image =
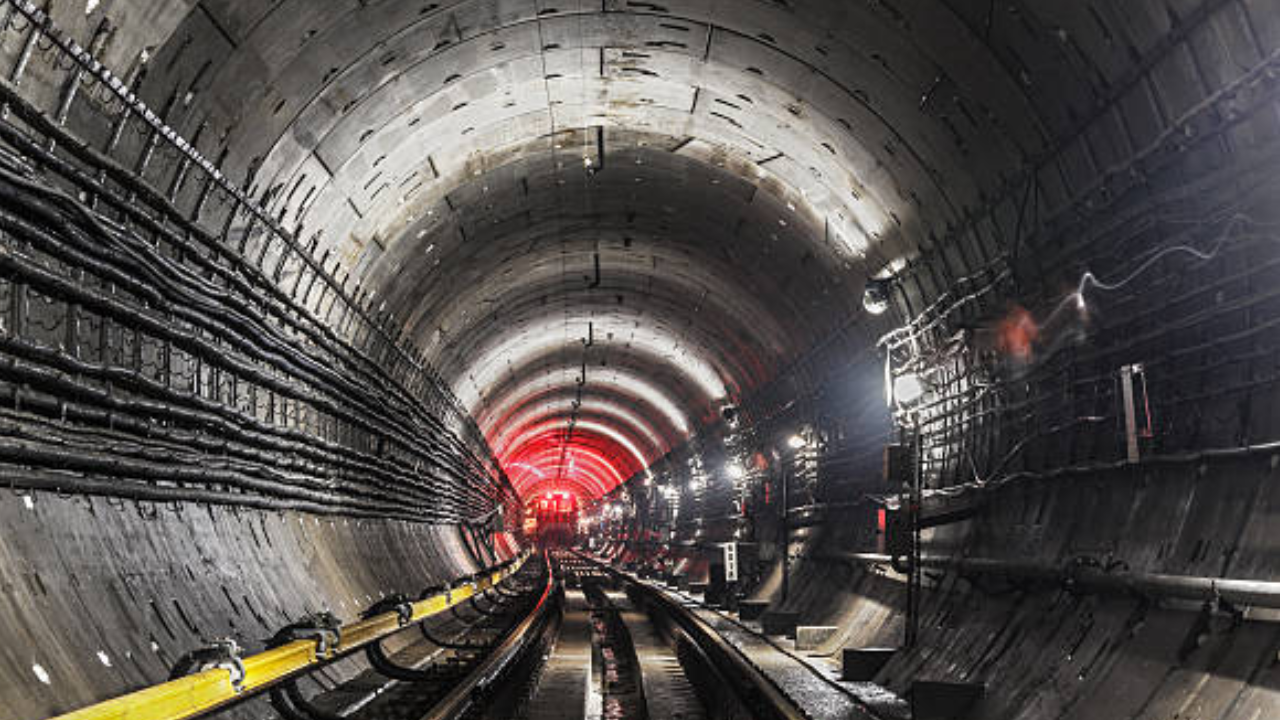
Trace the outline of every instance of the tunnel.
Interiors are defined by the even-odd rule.
[[[1280,1],[1238,0],[0,0],[0,668],[0,720],[694,717],[1249,720],[1280,717]]]

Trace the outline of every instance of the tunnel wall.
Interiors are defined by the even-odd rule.
[[[918,374],[927,379],[923,400],[894,410],[897,425],[920,428],[927,503],[977,506],[972,519],[924,533],[924,554],[1019,561],[1052,569],[1081,563],[1177,575],[1275,580],[1275,443],[1280,433],[1275,251],[1277,182],[1276,15],[1255,3],[1203,3],[1194,12],[1170,15],[1158,42],[1144,44],[1122,81],[1109,85],[1060,145],[1022,170],[966,222],[922,245],[921,254],[888,276],[895,304],[880,331],[904,327],[891,351],[893,375]],[[1277,705],[1275,613],[1254,607],[1237,620],[1220,608],[1202,617],[1199,604],[1073,592],[1067,587],[929,571],[918,648],[900,654],[876,680],[901,693],[917,678],[984,682],[989,695],[973,717],[1268,717]],[[778,597],[777,508],[761,502],[759,489],[777,491],[780,475],[821,477],[833,428],[843,422],[854,437],[892,439],[864,399],[884,400],[884,348],[877,359],[863,359],[860,380],[844,374],[848,357],[815,362],[778,383],[794,391],[749,399],[737,434],[780,459],[747,476],[750,498],[744,519],[725,500],[708,513],[683,498],[678,526],[634,481],[638,523],[618,532],[672,539],[683,554],[713,554],[715,541],[757,541],[766,567],[758,597]],[[856,497],[896,495],[902,486],[885,483],[873,452],[863,463],[835,472],[798,501],[824,521],[794,531],[788,552],[798,562],[787,607],[801,611],[804,624],[839,624],[843,634],[825,649],[835,658],[840,647],[895,646],[901,640],[906,585],[886,570],[870,571],[839,556],[846,551],[875,551],[873,501]],[[723,470],[722,432],[681,449],[663,487],[711,486],[731,498],[734,483]],[[789,455],[784,431],[756,432],[756,423],[805,429],[802,411],[852,386],[870,390],[817,424],[815,446]],[[1119,369],[1133,362],[1143,366],[1137,407],[1139,462],[1129,463]],[[822,485],[852,487],[851,505],[824,504]],[[708,480],[686,468],[707,468]]]
[[[1278,575],[1275,523],[1280,507],[1277,479],[1280,457],[1274,449],[1232,459],[1206,460],[1174,468],[1153,465],[1011,483],[992,491],[980,514],[961,525],[926,531],[926,554],[1027,562],[1064,573],[1056,580],[926,569],[918,649],[900,652],[877,676],[875,681],[904,694],[915,679],[984,683],[987,695],[968,718],[1202,717],[1237,720],[1268,717],[1280,701],[1280,631],[1275,610],[1141,596],[1123,591],[1105,595],[1074,587],[1068,580],[1072,568],[1099,567],[1111,572],[1273,579]],[[903,638],[904,579],[885,564],[868,566],[841,554],[872,547],[843,518],[833,517],[796,542],[797,560],[788,607],[801,611],[801,624],[838,625],[842,631],[821,649],[838,661],[841,647],[899,647]]]
[[[979,519],[994,520],[1013,479],[1033,487],[1076,463],[1121,457],[1114,374],[1123,363],[1146,362],[1155,423],[1141,445],[1147,458],[1276,439],[1273,225],[1276,120],[1273,69],[1280,25],[1265,0],[1123,4],[1124,11],[1093,12],[1074,39],[1105,51],[1090,59],[1064,29],[1041,23],[1063,5],[1038,2],[1035,13],[1000,13],[1001,31],[967,34],[964,49],[1006,83],[1036,86],[1015,97],[1044,107],[1016,120],[1047,128],[1050,148],[1023,148],[1020,167],[983,167],[983,188],[962,173],[944,173],[964,207],[940,211],[931,202],[928,229],[907,218],[913,255],[892,267],[895,309],[879,322],[854,314],[806,357],[719,425],[668,457],[651,486],[642,472],[629,491],[650,507],[621,530],[649,540],[653,532],[695,546],[733,537],[740,509],[752,511],[762,534],[778,503],[780,473],[796,479],[799,502],[830,505],[836,526],[867,518],[839,505],[867,492],[892,492],[878,480],[876,447],[887,435],[880,358],[868,350],[879,332],[913,321],[918,338],[894,367],[937,370],[924,426],[930,490],[999,488]],[[234,508],[268,504],[203,477],[137,481],[130,473],[158,474],[194,462],[145,465],[179,444],[158,408],[87,412],[85,398],[116,408],[146,370],[174,398],[203,376],[199,363],[158,358],[161,344],[148,340],[144,363],[119,364],[121,382],[83,370],[111,344],[80,348],[76,303],[38,297],[29,316],[26,295],[6,297],[10,316],[35,326],[6,325],[23,342],[9,347],[54,368],[8,387],[18,437],[8,449],[27,465],[6,465],[6,481],[17,487],[89,491],[112,497],[126,487],[150,501],[181,502],[197,479],[220,505]],[[69,107],[70,138],[50,132],[19,152],[34,158],[51,146],[65,159],[81,139],[140,173],[181,212],[158,209],[166,222],[186,233],[185,215],[205,221],[196,252],[166,245],[165,252],[194,265],[205,251],[254,279],[253,295],[282,290],[303,310],[334,320],[334,334],[381,366],[393,366],[392,380],[429,390],[439,383],[397,352],[399,336],[380,315],[380,301],[348,284],[337,258],[315,255],[303,232],[279,233],[283,217],[247,209],[231,183],[205,195],[206,183],[180,179],[189,158],[167,146],[153,155],[154,127],[128,115],[115,138],[117,100],[98,86]],[[207,9],[188,3],[139,3],[149,21],[102,50],[165,116],[200,123],[183,112],[206,60],[226,44]],[[1184,243],[1208,252],[1224,235],[1229,240],[1209,263],[1171,255],[1118,296],[1089,301],[1091,322],[1013,353],[993,336],[1016,302],[1038,321],[1049,317],[1088,269],[1107,279],[1125,277],[1162,248]],[[948,553],[1007,550],[1038,542],[1101,542],[1067,513],[1085,484],[1065,484],[1046,511],[1048,539],[999,534],[998,528],[959,527],[930,535],[928,551]],[[335,443],[325,461],[356,456],[376,467],[385,450],[380,433],[351,433],[255,398],[251,407],[234,408],[235,423],[266,434],[299,431]],[[1028,610],[970,603],[974,594],[960,590],[934,597],[931,613],[960,628],[952,637],[931,636],[938,660],[962,658],[948,642],[1000,627],[1011,617],[1070,621],[1078,616],[1066,605]],[[71,71],[44,40],[36,45],[10,109],[27,127],[41,124],[17,102],[24,99],[55,118]],[[94,422],[113,434],[112,456],[95,464],[110,481],[51,471],[70,459],[57,444],[75,424]],[[90,232],[63,199],[34,208],[9,184],[10,231],[27,233],[6,259],[27,259],[41,238],[20,226],[33,210],[60,224],[65,242]],[[893,628],[882,579],[852,577],[860,593],[841,596],[872,620],[854,627],[874,638]],[[421,512],[440,512],[442,522],[489,511],[493,497],[446,498],[460,483],[444,481],[419,498]],[[1178,481],[1177,465],[1158,465],[1152,481],[1177,508],[1214,507],[1214,492]],[[964,113],[963,93],[932,68],[922,113],[954,124]],[[114,184],[105,194],[81,181],[57,181],[79,201],[105,207],[139,188],[120,185],[106,163],[91,163],[89,175],[106,174]],[[1187,538],[1208,536],[1217,518],[1163,507],[1152,516],[1186,529]],[[16,23],[5,37],[4,56],[15,69],[30,37],[31,24]],[[37,253],[27,276],[52,267],[67,284],[103,285]],[[252,152],[229,157],[250,196],[280,192],[255,185]],[[454,413],[444,424],[484,463],[473,428]],[[295,459],[283,451],[253,457],[256,479]],[[163,44],[163,60],[146,84],[139,54],[153,42]],[[96,36],[78,7],[57,6],[79,38]],[[900,689],[910,665],[932,658],[928,645],[883,679]],[[902,30],[929,18],[875,3]],[[947,9],[976,26],[983,22],[977,4],[952,3]],[[307,18],[282,12],[281,25],[302,43]],[[1212,464],[1205,484],[1230,486],[1233,469]],[[682,510],[678,522],[664,505],[660,488],[676,488]],[[230,86],[254,77],[256,58],[228,72]],[[1116,472],[1103,464],[1067,473],[1067,482]],[[402,456],[390,459],[395,473],[417,477],[420,464]],[[797,600],[819,618],[831,614],[829,599]],[[328,507],[337,516],[352,514],[356,498],[344,494]],[[793,455],[780,448],[794,431],[804,435],[807,449]],[[1013,679],[995,689],[995,704],[1020,697]],[[1105,507],[1117,513],[1145,502],[1122,494]],[[1220,572],[1267,573],[1269,563],[1224,566]],[[79,436],[76,461],[105,449]],[[815,535],[808,557],[843,545]],[[955,133],[959,150],[945,157],[948,166],[963,164],[965,135]],[[146,226],[146,218],[124,217],[117,207],[106,211],[122,225]],[[193,422],[179,429],[204,441],[210,428]],[[1159,556],[1153,541],[1125,551]],[[830,588],[827,575],[809,578],[815,589]],[[1192,560],[1167,567],[1204,573]],[[465,454],[455,446],[426,463]],[[742,478],[729,478],[730,461],[742,464]],[[221,147],[223,139],[204,135],[204,147]],[[944,128],[919,119],[929,137]],[[919,188],[895,188],[907,202]],[[965,220],[942,227],[952,211]],[[235,252],[202,242],[224,240]],[[446,395],[426,393],[445,408]],[[1154,666],[1172,667],[1163,653]]]
[[[925,483],[931,491],[991,484],[1011,477],[1126,461],[1125,425],[1119,379],[1122,366],[1138,363],[1145,371],[1137,382],[1138,450],[1144,458],[1254,445],[1280,438],[1280,375],[1275,374],[1277,300],[1275,166],[1280,150],[1274,75],[1280,27],[1262,4],[1226,2],[1147,14],[1131,33],[1130,64],[1097,90],[1091,112],[1073,114],[1056,145],[1021,168],[962,223],[920,245],[920,254],[886,273],[893,305],[880,319],[860,315],[741,405],[737,427],[719,425],[653,468],[661,486],[678,490],[687,526],[678,535],[691,539],[697,515],[723,516],[737,487],[724,471],[727,458],[746,465],[748,487],[777,489],[780,470],[799,481],[805,502],[897,491],[884,485],[877,447],[895,437],[894,427],[920,427]],[[927,392],[919,402],[894,408],[894,426],[883,415],[886,373],[924,377]],[[690,483],[716,497],[704,514],[686,494]],[[812,440],[800,454],[786,452],[787,433],[807,434]],[[994,52],[1010,63],[1019,53],[999,45]],[[750,458],[758,452],[768,461],[754,470]],[[690,465],[704,469],[707,479],[693,479]],[[653,517],[669,523],[670,513],[658,508]],[[647,479],[639,475],[630,485],[638,491]]]
[[[51,716],[167,679],[178,657],[220,638],[233,638],[247,654],[262,651],[265,642],[284,626],[326,609],[348,623],[379,599],[400,592],[414,599],[426,589],[479,570],[460,528],[390,520],[334,518],[296,512],[273,512],[189,503],[155,503],[6,491],[0,501],[0,575],[4,610],[0,615],[0,636],[7,638],[0,659],[0,718],[30,720]],[[311,675],[326,688],[367,668],[361,657],[340,662]],[[223,712],[220,717],[253,718],[272,713],[263,697]]]
[[[1005,187],[969,212],[967,221],[921,243],[920,253],[886,275],[893,303],[888,314],[854,318],[741,405],[741,427],[713,431],[672,458],[713,451],[736,433],[750,450],[779,450],[788,432],[813,432],[821,460],[815,472],[833,481],[874,486],[879,469],[874,447],[893,436],[875,402],[885,396],[885,353],[894,376],[913,372],[925,377],[928,393],[910,413],[896,412],[900,426],[920,425],[927,483],[934,488],[1125,457],[1118,373],[1124,364],[1140,363],[1146,370],[1141,450],[1144,455],[1253,444],[1280,438],[1275,367],[1275,266],[1277,121],[1275,74],[1280,25],[1260,3],[1205,3],[1144,17],[1151,24],[1133,32],[1132,64],[1098,91],[1091,113],[1075,115],[1061,141],[1010,176]],[[838,467],[840,436],[854,439],[860,463]],[[727,482],[718,461],[702,463],[720,486]],[[676,467],[674,487],[687,485],[687,472]],[[996,54],[1013,63],[1013,48],[995,47]],[[1083,311],[1071,306],[1081,288]]]
[[[368,296],[353,291],[322,258],[176,137],[88,58],[77,59],[65,35],[4,3],[3,54],[8,80],[0,83],[6,114],[0,129],[0,468],[6,490],[0,501],[0,698],[0,718],[35,720],[165,680],[178,657],[227,636],[252,653],[283,626],[325,609],[349,623],[378,598],[400,591],[410,596],[508,558],[522,540],[505,533],[520,519],[515,494],[476,428],[435,374],[377,314]],[[326,688],[362,670],[363,660],[348,660],[313,675]],[[270,711],[259,699],[228,712],[234,717],[258,717]]]

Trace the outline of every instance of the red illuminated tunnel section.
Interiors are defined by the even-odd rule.
[[[519,440],[501,451],[499,459],[520,496],[526,498],[548,493],[567,492],[584,501],[601,497],[631,476],[644,469],[641,458],[617,439],[600,432],[583,428],[567,429],[564,422],[548,421],[526,429],[519,434]]]

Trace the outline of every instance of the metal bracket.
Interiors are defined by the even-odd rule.
[[[216,640],[209,646],[191,651],[181,657],[174,666],[169,676],[171,680],[214,669],[226,669],[230,674],[230,681],[236,693],[243,692],[243,684],[246,677],[246,671],[241,656],[241,648],[233,638],[221,638]]]
[[[326,658],[341,642],[341,621],[327,610],[307,617],[300,621],[286,626],[276,633],[266,644],[269,649],[300,640],[313,640],[316,644],[316,656]]]
[[[404,594],[394,594],[376,602],[361,614],[362,619],[366,619],[389,612],[395,612],[398,617],[398,624],[403,627],[411,623],[413,616],[413,605]]]

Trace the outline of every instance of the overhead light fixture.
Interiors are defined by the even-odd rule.
[[[870,315],[880,315],[888,310],[890,302],[890,290],[891,278],[869,278],[866,282],[863,299],[864,308]]]
[[[795,450],[798,450],[806,446],[806,441],[800,434],[794,434],[789,437],[787,442],[789,447]]]
[[[906,373],[895,378],[893,386],[894,398],[901,404],[910,404],[915,402],[923,396],[926,389],[924,383],[918,375],[911,373]]]

